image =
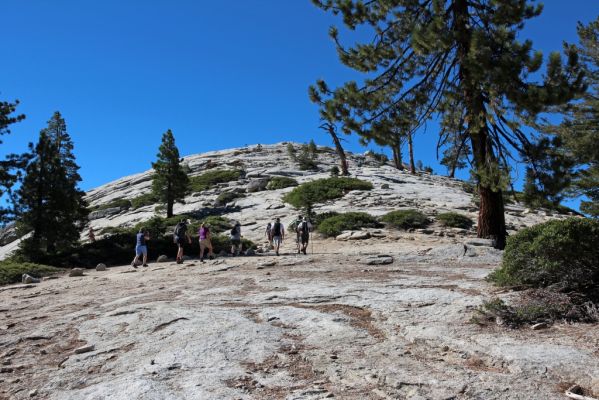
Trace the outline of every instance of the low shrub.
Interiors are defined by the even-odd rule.
[[[472,321],[483,326],[489,323],[497,323],[512,328],[517,328],[525,324],[550,323],[557,321],[578,322],[597,322],[599,318],[599,313],[596,305],[578,296],[544,289],[534,289],[523,293],[521,297],[512,304],[506,304],[503,300],[496,298],[485,302],[476,309]]]
[[[110,208],[114,208],[129,209],[132,205],[132,204],[131,200],[125,199],[116,199],[114,200],[104,204],[93,207],[93,211],[104,210]]]
[[[372,190],[374,186],[369,182],[363,181],[356,178],[338,177],[332,178],[320,179],[305,183],[295,188],[283,197],[283,201],[290,204],[296,208],[306,208],[309,212],[314,204],[321,203],[343,197],[348,192],[352,190]]]
[[[340,214],[324,219],[318,226],[318,231],[327,237],[336,236],[347,230],[359,230],[366,227],[376,228],[380,225],[376,218],[364,212],[350,212],[346,213]]]
[[[436,216],[436,220],[444,226],[456,228],[469,229],[473,226],[473,221],[468,217],[464,215],[458,213],[452,212],[448,212],[446,213],[441,213]]]
[[[580,293],[594,300],[599,300],[599,231],[599,221],[582,218],[570,218],[563,220],[555,220],[523,229],[516,234],[508,238],[507,245],[504,252],[502,265],[489,276],[489,280],[501,286],[512,285],[528,285],[541,288],[550,286],[557,287],[562,291],[570,290]]]
[[[340,175],[340,171],[338,166],[335,165],[331,167],[329,171],[331,177],[338,177]]]
[[[285,188],[290,187],[298,186],[298,182],[294,179],[289,177],[279,176],[275,176],[270,179],[268,184],[266,188],[269,190],[276,190]]]
[[[215,206],[220,207],[221,207],[234,200],[238,198],[242,198],[246,196],[243,193],[239,193],[235,191],[227,191],[229,192],[224,192],[218,195],[215,201]]]
[[[20,262],[12,260],[0,261],[0,285],[3,285],[21,282],[22,274],[28,274],[34,277],[39,278],[46,276],[57,274],[63,271],[62,269],[47,265],[24,262]]]
[[[157,196],[153,193],[148,193],[137,197],[130,200],[131,206],[133,209],[137,209],[146,206],[155,204],[159,202],[158,196]]]
[[[419,211],[411,209],[406,210],[402,210],[394,211],[388,213],[381,217],[382,221],[387,223],[396,228],[403,229],[418,228],[422,228],[427,226],[430,222],[426,216]]]
[[[235,169],[237,170],[213,170],[205,172],[201,175],[190,178],[190,188],[192,192],[200,192],[209,189],[219,183],[224,183],[238,180],[243,176],[244,172],[241,170]]]
[[[339,215],[339,213],[334,211],[327,211],[327,212],[316,214],[311,218],[311,222],[314,228],[316,229],[322,222],[323,221],[329,218]]]

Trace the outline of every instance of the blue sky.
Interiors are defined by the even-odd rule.
[[[248,144],[271,143],[288,140],[303,142],[313,139],[320,145],[330,145],[330,139],[319,128],[317,108],[308,100],[307,87],[320,77],[335,85],[358,76],[338,62],[335,49],[327,34],[329,26],[342,24],[339,19],[314,7],[309,0],[157,1],[133,1],[30,0],[5,2],[2,6],[3,61],[0,65],[0,100],[21,100],[20,110],[28,119],[12,128],[13,134],[3,138],[0,154],[25,151],[28,142],[36,140],[39,132],[56,109],[62,113],[75,143],[75,151],[83,179],[82,188],[89,189],[123,176],[148,169],[155,156],[163,132],[172,128],[181,153],[185,155]],[[586,23],[597,17],[599,6],[596,0],[546,0],[544,13],[525,27],[523,37],[532,39],[536,48],[546,52],[562,49],[562,41],[576,42],[576,21]],[[416,139],[416,158],[444,173],[435,158],[436,131],[430,128]],[[353,151],[365,151],[351,138],[346,146]]]

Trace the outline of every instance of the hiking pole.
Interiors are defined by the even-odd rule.
[[[311,236],[311,232],[309,232],[309,240],[311,244],[312,251],[312,255],[314,255],[314,246],[313,237]]]

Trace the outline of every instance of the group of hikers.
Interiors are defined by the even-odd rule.
[[[307,254],[307,250],[312,230],[312,224],[304,217],[300,215],[291,225],[296,234],[297,253]],[[192,243],[192,239],[188,231],[188,226],[192,221],[183,219],[175,226],[173,233],[173,240],[177,247],[177,252],[176,261],[179,265],[183,262],[184,250],[184,245]],[[269,222],[266,227],[265,235],[271,249],[274,249],[277,256],[280,254],[280,248],[285,238],[285,228],[278,217],[273,223]],[[147,267],[147,259],[148,253],[147,242],[150,238],[148,230],[142,227],[136,235],[135,257],[130,265],[136,269],[139,265]],[[206,250],[208,250],[208,256],[210,260],[214,259],[214,255],[210,227],[208,223],[202,222],[198,230],[198,237],[200,249],[199,259],[203,263]],[[230,254],[233,256],[241,255],[242,249],[241,225],[237,220],[231,230],[230,235],[231,249]]]

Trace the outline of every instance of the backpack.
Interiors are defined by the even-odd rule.
[[[237,226],[235,226],[231,229],[230,234],[232,236],[236,236],[237,234]]]
[[[178,223],[175,228],[174,231],[174,235],[178,237],[182,237],[184,236],[186,232],[186,228],[185,224],[179,223]]]
[[[306,221],[302,221],[300,229],[302,234],[306,234],[309,233],[309,227],[307,222]]]
[[[272,229],[273,235],[274,236],[281,236],[281,223],[279,222],[275,222]]]

